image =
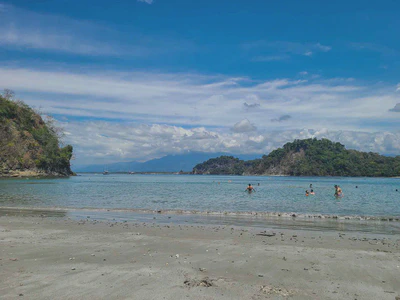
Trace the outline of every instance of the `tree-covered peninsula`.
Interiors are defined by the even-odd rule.
[[[248,161],[240,160],[231,156],[223,156],[209,160],[197,165],[193,169],[193,174],[257,175],[275,175],[298,176],[345,176],[386,177],[391,177],[400,176],[400,156],[394,157],[389,157],[370,152],[362,152],[354,150],[347,150],[344,145],[325,139],[315,139],[296,140],[286,144],[281,148],[275,150],[259,159]]]
[[[13,93],[6,91],[0,97],[0,177],[39,176],[68,176],[73,174],[70,167],[70,160],[72,156],[73,148],[70,144],[60,148],[60,132],[51,121],[44,121],[40,115],[27,105],[21,101],[13,99]]]

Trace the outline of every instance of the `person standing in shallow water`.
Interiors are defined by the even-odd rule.
[[[343,196],[342,189],[341,190],[340,186],[336,185],[334,186],[335,188],[335,192],[334,196],[338,198]]]
[[[254,190],[255,192],[255,190],[251,184],[249,182],[248,186],[245,191],[249,192],[247,193],[252,193]]]

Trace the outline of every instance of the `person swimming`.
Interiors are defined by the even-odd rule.
[[[315,195],[315,193],[312,188],[310,192],[311,195]]]
[[[307,189],[305,192],[305,196],[309,196],[309,191]]]
[[[248,186],[245,191],[249,192],[247,193],[252,193],[254,191],[255,193],[255,190],[251,184],[249,182]]]

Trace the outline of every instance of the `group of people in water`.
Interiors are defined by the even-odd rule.
[[[339,198],[343,197],[343,192],[340,186],[338,185],[334,185],[335,191],[334,196],[337,198]],[[315,195],[312,184],[310,184],[310,191],[308,190],[305,191],[305,196],[314,195]],[[245,191],[246,192],[251,193],[256,191],[254,188],[251,183],[249,183]],[[260,184],[261,183],[258,183],[258,187]]]
[[[343,197],[343,193],[342,190],[339,185],[334,185],[335,191],[334,195],[336,198],[340,198]],[[310,193],[307,189],[305,192],[305,196],[314,195],[315,195],[315,192],[314,192],[312,184],[310,184]]]
[[[307,189],[305,192],[305,196],[314,195],[315,195],[315,192],[314,192],[312,184],[310,184],[309,188],[310,186],[310,193]]]
[[[342,198],[343,196],[343,192],[340,186],[338,185],[334,185],[335,191],[334,196],[337,198]],[[310,184],[310,191],[308,190],[305,191],[305,196],[314,195],[315,195],[312,184]],[[245,191],[246,192],[251,193],[256,191],[252,185],[253,184],[249,183]],[[394,191],[398,192],[398,188]],[[260,186],[260,183],[258,183],[258,186]],[[355,187],[358,188],[358,186]]]

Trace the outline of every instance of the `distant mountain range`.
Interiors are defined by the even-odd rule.
[[[73,171],[78,172],[102,172],[106,169],[110,172],[177,172],[181,171],[187,172],[191,172],[196,165],[212,158],[218,157],[222,155],[234,156],[242,160],[249,160],[259,158],[261,154],[252,154],[246,155],[242,154],[216,153],[192,152],[187,154],[175,155],[168,155],[164,157],[143,162],[138,162],[134,161],[130,162],[121,162],[109,164],[85,165],[81,165],[73,166]]]

